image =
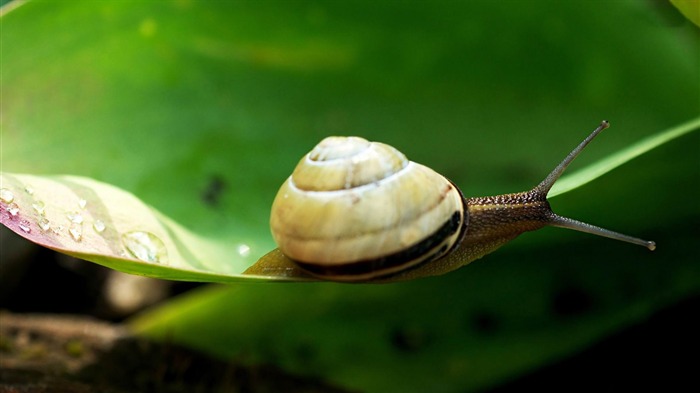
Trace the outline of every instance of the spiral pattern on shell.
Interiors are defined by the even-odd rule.
[[[462,194],[450,181],[427,167],[407,160],[403,154],[390,146],[356,137],[327,137],[300,161],[293,173],[282,186],[273,203],[271,217],[272,234],[282,252],[309,273],[329,279],[348,281],[357,281],[392,275],[441,257],[460,242],[466,231],[466,211]]]

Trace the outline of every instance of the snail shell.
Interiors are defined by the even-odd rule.
[[[358,281],[391,275],[439,258],[458,246],[466,233],[467,216],[464,198],[458,188],[446,178],[427,167],[410,161],[401,153],[391,146],[357,137],[327,137],[300,161],[293,173],[282,186],[273,203],[271,215],[271,228],[274,239],[283,253],[309,273],[329,279],[349,281]]]

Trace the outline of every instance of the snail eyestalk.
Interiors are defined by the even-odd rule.
[[[597,235],[645,247],[652,251],[656,249],[656,243],[616,232],[552,213],[550,213],[547,220],[547,224],[552,226],[570,229]],[[605,129],[609,127],[609,121],[603,120],[599,126],[574,149],[533,191],[543,197],[547,196],[546,195],[568,166],[594,138],[598,135]]]
[[[552,226],[576,230],[621,241],[646,247],[647,249],[654,251],[656,247],[656,243],[653,241],[649,241],[612,231],[586,223],[553,214],[550,218],[548,224]]]
[[[599,126],[587,137],[571,152],[567,156],[535,189],[537,191],[545,195],[546,195],[565,170],[571,163],[591,141],[605,129],[609,127],[609,121],[603,120]]]

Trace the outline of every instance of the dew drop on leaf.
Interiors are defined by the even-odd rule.
[[[74,240],[78,242],[81,241],[83,232],[82,231],[82,224],[80,223],[73,222],[69,228],[68,231],[70,235]]]
[[[162,240],[152,233],[143,231],[133,231],[122,234],[122,242],[131,255],[142,261],[154,263],[167,263],[167,250]]]
[[[67,212],[67,217],[72,223],[77,224],[82,224],[83,220],[83,216],[80,213],[76,212],[69,212],[68,214]]]
[[[30,195],[34,195],[34,189],[30,186],[26,186],[24,189],[27,194]]]
[[[37,201],[32,204],[32,207],[38,214],[43,216],[45,213],[45,206],[44,202],[40,201]]]
[[[14,195],[11,190],[5,188],[1,188],[3,189],[0,189],[0,200],[8,204],[14,201]]]
[[[49,220],[44,217],[41,217],[38,221],[37,223],[40,228],[42,231],[46,231],[50,229],[50,224]]]
[[[84,209],[85,208],[87,204],[87,200],[83,199],[80,199],[78,202],[78,206],[82,209]]]
[[[93,228],[97,233],[101,233],[105,231],[106,227],[105,223],[102,220],[98,219],[93,222]]]
[[[22,219],[19,223],[18,225],[21,230],[26,233],[30,233],[31,231],[31,225],[29,221]]]
[[[12,218],[17,217],[17,214],[18,216],[20,210],[19,206],[15,203],[10,203],[7,208],[7,210],[11,216]]]
[[[250,255],[250,246],[249,246],[245,244],[240,244],[237,248],[238,254],[243,257],[246,257]]]

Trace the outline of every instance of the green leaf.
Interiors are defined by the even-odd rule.
[[[700,27],[700,2],[693,0],[670,0],[671,3],[687,18],[691,21],[697,26]]]
[[[648,137],[593,164],[570,175],[567,175],[558,180],[548,194],[548,199],[582,186],[637,157],[651,150],[693,131],[700,131],[700,117],[649,137]]]
[[[241,284],[221,287],[209,287],[191,293],[132,320],[131,325],[137,332],[161,339],[184,343],[228,359],[251,363],[274,363],[293,373],[317,377],[353,391],[381,392],[470,391],[482,390],[578,351],[629,324],[645,320],[654,309],[667,305],[700,289],[700,268],[693,255],[672,250],[677,245],[693,241],[692,223],[688,220],[685,227],[676,229],[657,239],[665,248],[652,253],[625,246],[601,246],[598,239],[526,248],[507,247],[494,258],[477,262],[450,275],[390,285],[346,285],[333,283],[270,285]]]
[[[0,222],[23,237],[42,246],[129,273],[174,280],[213,281],[227,282],[232,280],[253,261],[248,256],[250,246],[244,243],[236,244],[214,241],[194,234],[146,205],[131,194],[112,186],[82,177],[63,176],[47,177],[13,174],[0,174],[3,196],[0,215]]]

